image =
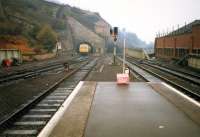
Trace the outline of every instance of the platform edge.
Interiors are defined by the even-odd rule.
[[[166,92],[159,89],[160,88],[155,86],[156,83],[149,83],[152,88],[157,92],[163,96],[172,103],[183,112],[193,121],[197,124],[200,125],[200,103],[186,95],[181,92],[173,87],[164,82],[160,83],[166,88],[169,90]],[[163,90],[165,90],[164,88]]]

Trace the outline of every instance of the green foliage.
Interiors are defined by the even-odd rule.
[[[57,39],[57,35],[55,31],[51,28],[52,27],[48,25],[44,25],[38,33],[36,37],[39,42],[45,46],[43,47],[49,51],[53,51],[52,50],[55,46]]]
[[[62,19],[58,20],[59,19],[55,20],[55,22],[53,24],[53,28],[57,30],[61,30],[61,31],[66,29],[67,28],[66,25],[67,27],[65,20],[60,20]]]
[[[32,38],[36,38],[37,35],[41,28],[39,27],[41,26],[35,25],[34,27],[29,30],[29,34]]]
[[[18,35],[22,33],[23,29],[23,25],[21,24],[17,24],[12,22],[8,22],[7,21],[3,22],[0,22],[0,34],[3,35]]]
[[[21,36],[25,37],[28,40],[29,46],[40,49],[38,48],[45,49],[49,51],[53,49],[56,42],[58,36],[55,31],[59,32],[61,29],[62,31],[66,29],[66,25],[65,21],[61,19],[57,19],[55,16],[57,11],[61,6],[61,5],[50,3],[43,0],[0,0],[0,35],[4,35]],[[42,45],[38,47],[37,46],[37,45]],[[47,25],[42,25],[44,24],[49,24]],[[3,18],[5,18],[4,22]]]

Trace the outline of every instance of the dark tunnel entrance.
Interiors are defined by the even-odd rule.
[[[94,49],[92,45],[93,44],[91,44],[88,42],[82,42],[80,43],[79,43],[77,47],[77,51],[79,54],[86,55],[93,53],[94,53]]]

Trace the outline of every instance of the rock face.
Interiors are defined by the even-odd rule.
[[[91,44],[93,48],[93,52],[100,53],[104,53],[105,49],[105,40],[94,32],[89,29],[73,18],[72,17],[68,17],[67,19],[70,26],[72,30],[72,34],[74,39],[74,47],[77,49],[80,43],[85,42],[87,42]]]
[[[104,20],[99,20],[99,21],[95,23],[95,32],[99,34],[104,37],[105,36],[109,36],[110,34],[109,29],[110,31],[110,25],[103,21]]]
[[[67,22],[66,25],[67,23],[67,29],[68,27],[67,31],[65,31],[60,35],[62,35],[61,40],[63,51],[69,51],[74,49],[73,44],[74,46],[74,40],[72,35],[72,31],[70,26]]]

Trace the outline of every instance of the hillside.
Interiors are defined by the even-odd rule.
[[[102,38],[97,35],[97,34],[86,27],[78,22],[78,21],[71,17],[68,17],[68,23],[69,23],[71,28],[73,32],[74,40],[75,41],[74,44],[77,45],[81,42],[84,42],[85,41],[95,45],[96,48],[100,48],[105,46],[104,41]]]
[[[9,35],[10,37],[15,36],[21,36],[28,40],[29,46],[30,47],[32,47],[36,49],[38,48],[42,48],[48,51],[50,51],[53,49],[56,42],[59,38],[63,38],[60,36],[61,30],[63,34],[64,33],[67,33],[67,26],[66,22],[64,18],[59,17],[59,11],[62,7],[62,5],[55,4],[40,0],[14,0],[16,1],[11,0],[7,0],[5,1],[1,0],[1,4],[2,10],[0,17],[2,20],[0,27],[1,35]]]
[[[99,46],[105,47],[105,43],[109,47],[113,43],[109,33],[110,25],[97,13],[79,9],[79,8],[69,6],[50,2],[42,0],[0,0],[0,48],[2,48],[6,45],[14,45],[11,47],[18,47],[22,50],[25,49],[20,47],[25,47],[30,49],[27,51],[32,51],[36,53],[42,53],[51,52],[55,47],[57,41],[61,42],[62,44],[63,51],[76,49],[78,42],[84,41],[88,41],[98,47]],[[135,40],[136,35],[129,35],[130,43],[137,45],[139,40]],[[14,42],[15,38],[19,41],[25,41],[21,43]],[[140,45],[145,45],[145,43],[141,41]]]
[[[13,39],[13,37],[20,36],[20,38],[27,39],[29,47],[33,48],[36,51],[42,51],[39,49],[43,49],[49,52],[54,48],[57,41],[61,41],[64,49],[69,50],[73,49],[76,43],[77,38],[73,36],[73,30],[69,24],[68,17],[72,18],[84,27],[86,29],[82,30],[84,34],[89,33],[91,38],[86,37],[84,39],[96,43],[90,40],[94,37],[97,39],[101,39],[102,42],[104,40],[101,38],[103,35],[101,31],[96,24],[100,22],[104,24],[104,26],[110,26],[97,14],[99,13],[94,13],[87,11],[82,10],[74,7],[70,7],[69,5],[63,5],[49,2],[41,0],[14,0],[16,1],[10,0],[5,1],[1,0],[0,3],[0,7],[2,7],[0,11],[0,16],[1,20],[0,25],[0,41],[1,37],[6,35],[8,39],[9,38]],[[105,34],[105,30],[103,33]],[[8,42],[11,40],[7,40]],[[85,32],[83,31],[88,30]]]

